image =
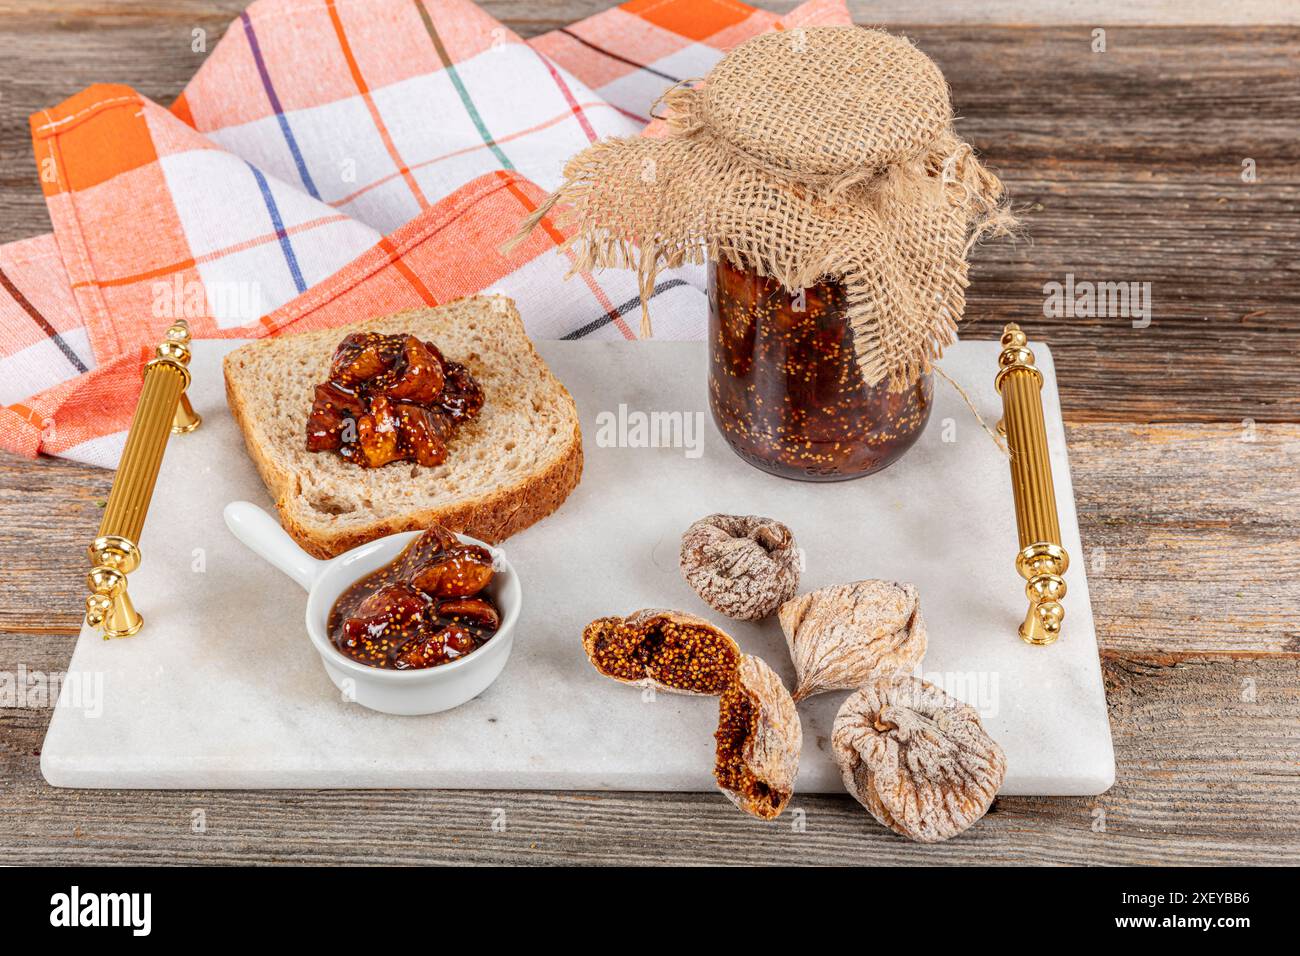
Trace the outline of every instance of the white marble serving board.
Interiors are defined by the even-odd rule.
[[[706,414],[705,347],[699,343],[538,343],[539,350],[579,403],[587,462],[581,485],[556,514],[503,544],[523,583],[524,606],[511,659],[495,685],[460,709],[427,717],[382,716],[340,699],[303,630],[305,592],[241,546],[222,524],[222,507],[235,498],[271,505],[225,403],[219,359],[238,342],[198,342],[194,351],[192,396],[205,424],[170,442],[141,544],[144,564],[131,578],[131,593],[147,624],[134,639],[107,642],[84,628],[42,750],[42,773],[55,786],[107,788],[321,788],[376,787],[711,790],[716,703],[707,699],[647,693],[597,676],[582,653],[580,631],[592,618],[660,605],[705,614],[728,627],[747,651],[764,657],[792,686],[792,671],[778,623],[725,624],[688,588],[677,569],[678,537],[693,520],[712,512],[761,513],[787,522],[807,554],[803,589],[865,578],[911,581],[919,587],[930,638],[922,674],[979,707],[988,730],[1007,751],[1006,794],[1086,795],[1104,792],[1115,778],[1112,746],[1051,355],[1036,343],[1065,548],[1072,555],[1063,638],[1048,648],[1026,646],[1015,633],[1024,610],[1023,584],[1013,567],[1017,541],[1008,465],[949,384],[937,380],[934,416],[917,446],[885,472],[856,481],[814,485],[764,475],[732,454]],[[600,423],[622,405],[630,412],[685,412],[700,449],[602,447]],[[833,718],[846,693],[829,693],[801,704],[805,740],[797,788],[804,792],[840,792],[841,782],[827,750]],[[966,388],[988,422],[997,421],[1001,404],[993,389],[997,344],[968,341],[948,350],[942,367]]]

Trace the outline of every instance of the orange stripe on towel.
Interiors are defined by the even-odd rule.
[[[398,150],[383,120],[353,53],[335,4],[335,0],[326,0],[326,5],[339,43],[353,80],[362,97],[386,149],[401,173],[421,209],[428,209],[430,204]]]
[[[379,240],[379,245],[389,256],[392,263],[405,280],[412,286],[426,304],[431,307],[438,304],[436,299],[424,283],[405,262],[397,248],[386,236]]]

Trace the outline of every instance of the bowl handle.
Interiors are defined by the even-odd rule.
[[[285,532],[278,522],[257,505],[247,501],[235,501],[226,505],[223,512],[225,522],[232,533],[248,548],[287,575],[309,591],[328,562],[311,557]]]

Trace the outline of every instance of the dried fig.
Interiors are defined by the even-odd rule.
[[[715,514],[696,521],[683,535],[680,553],[680,567],[687,582],[709,606],[726,616],[741,620],[757,620],[769,615],[797,592],[799,577],[799,556],[792,533],[784,524],[765,517]]]
[[[879,677],[848,698],[838,712],[832,731],[832,752],[847,788],[880,823],[908,838],[925,843],[944,841],[966,830],[986,813],[1005,777],[1006,761],[1002,748],[985,732],[975,710],[934,686],[907,674]]]
[[[608,617],[595,620],[584,629],[583,644],[589,659],[601,674],[626,683],[639,684],[645,682],[664,690],[697,695],[719,695],[730,686],[741,656],[738,646],[729,635],[702,619],[685,613],[647,608],[626,618]]]
[[[765,821],[779,816],[792,797],[802,743],[802,730],[794,702],[780,679],[763,660],[743,654],[731,684],[721,694],[719,702],[719,724],[715,734],[716,750],[715,778],[720,789],[742,810]]]
[[[908,672],[923,658],[927,643],[926,629],[919,608],[919,595],[914,585],[872,580],[821,588],[782,604],[778,615],[796,672],[795,701],[829,690],[860,688],[875,676],[898,671]]]

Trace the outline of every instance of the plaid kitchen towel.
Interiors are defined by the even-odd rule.
[[[26,455],[53,454],[106,466],[116,464],[138,394],[140,370],[166,325],[185,316],[197,337],[251,337],[340,325],[360,318],[489,290],[513,296],[534,338],[633,337],[640,296],[632,272],[581,273],[565,281],[571,262],[555,248],[566,238],[550,221],[507,255],[499,247],[557,183],[566,158],[599,138],[641,133],[657,95],[678,80],[701,75],[730,47],[763,30],[850,21],[842,0],[812,0],[782,19],[729,0],[636,0],[526,43],[467,0],[259,0],[240,15],[169,110],[123,86],[97,85],[31,118],[38,172],[54,233],[0,247],[0,446]],[[706,311],[700,269],[662,273],[654,290],[658,336],[700,338]]]

